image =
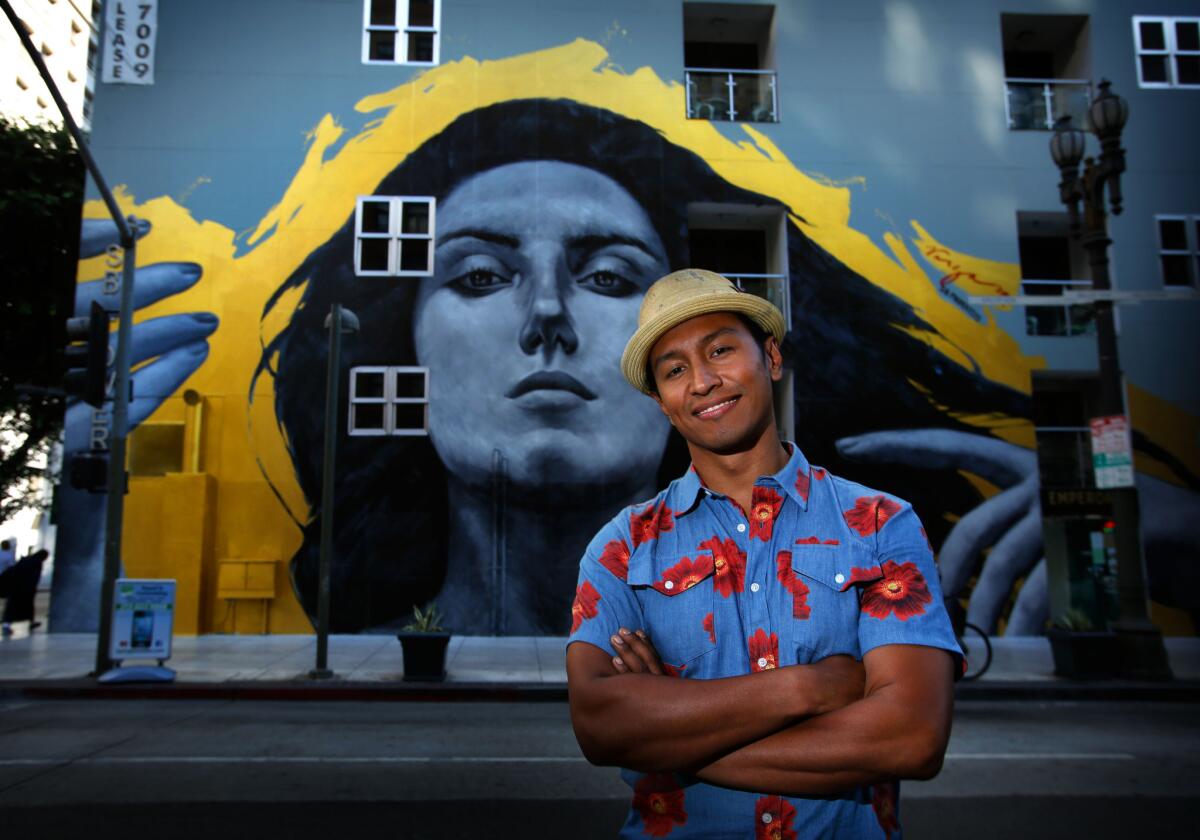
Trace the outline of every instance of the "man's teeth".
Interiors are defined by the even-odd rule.
[[[703,416],[712,413],[725,406],[732,404],[736,399],[731,399],[697,412],[697,416]]]

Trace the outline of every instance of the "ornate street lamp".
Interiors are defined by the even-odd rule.
[[[1089,108],[1089,121],[1102,146],[1099,158],[1086,157],[1086,133],[1070,126],[1070,116],[1060,119],[1050,143],[1050,154],[1061,171],[1060,199],[1067,208],[1072,237],[1079,238],[1088,255],[1094,289],[1103,293],[1110,290],[1106,193],[1113,215],[1121,214],[1122,204],[1120,177],[1125,169],[1125,152],[1119,141],[1130,111],[1125,100],[1109,91],[1110,81],[1102,80],[1098,87],[1100,92]],[[1113,628],[1119,641],[1122,677],[1169,679],[1171,674],[1160,630],[1149,619],[1136,487],[1109,488],[1115,526],[1119,617]],[[1102,416],[1127,416],[1113,315],[1113,300],[1102,297],[1094,302],[1100,373],[1100,412]],[[1082,177],[1078,171],[1081,160],[1083,164]]]

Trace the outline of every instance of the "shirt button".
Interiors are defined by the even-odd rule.
[[[757,660],[757,664],[760,669],[765,669],[768,663],[767,659],[765,657],[761,657]]]
[[[841,584],[845,581],[845,577],[843,573],[836,574],[834,579],[837,584]]]
[[[739,523],[736,528],[739,533],[743,533],[746,531],[746,527],[745,523]]]
[[[750,587],[752,592],[759,592],[760,587],[759,583],[753,582]]]
[[[674,582],[669,580],[664,583],[664,588],[668,589],[669,590],[674,588]]]
[[[773,815],[769,812],[764,812],[761,818],[763,823],[767,824],[771,823],[773,819]]]

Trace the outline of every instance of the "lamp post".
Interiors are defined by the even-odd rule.
[[[1050,142],[1050,154],[1061,171],[1060,198],[1067,209],[1072,237],[1079,238],[1088,255],[1094,289],[1102,292],[1110,290],[1106,194],[1114,216],[1122,211],[1120,177],[1125,168],[1125,152],[1121,145],[1121,133],[1130,113],[1126,101],[1109,90],[1110,82],[1103,79],[1098,87],[1100,92],[1089,108],[1089,119],[1102,148],[1099,159],[1085,157],[1086,133],[1070,126],[1070,117],[1062,117]],[[1149,620],[1137,493],[1135,486],[1110,488],[1118,563],[1117,571],[1119,618],[1112,628],[1118,637],[1122,676],[1146,679],[1171,679],[1171,674],[1160,630]],[[1126,416],[1124,388],[1113,315],[1113,301],[1102,296],[1094,304],[1098,346],[1101,416]]]
[[[339,393],[341,339],[343,334],[353,334],[359,331],[359,320],[354,313],[335,302],[325,320],[325,326],[329,331],[329,347],[328,351],[321,508],[321,529],[319,550],[317,646],[315,667],[308,673],[312,679],[326,679],[334,676],[328,665],[328,648],[330,601],[330,580],[333,549],[334,521],[335,458],[338,427],[337,410]]]

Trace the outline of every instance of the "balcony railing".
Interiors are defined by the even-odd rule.
[[[1071,337],[1095,334],[1094,307],[1089,304],[1054,304],[1054,298],[1065,290],[1073,288],[1091,288],[1090,280],[1022,280],[1022,291],[1024,295],[1044,295],[1048,304],[1044,306],[1026,306],[1026,333],[1030,335]]]
[[[1054,427],[1038,426],[1036,431],[1037,455],[1041,486],[1045,488],[1094,488],[1095,484],[1089,427],[1068,426]]]
[[[686,70],[687,118],[716,121],[779,122],[776,72],[769,70],[751,70],[694,68]]]
[[[1006,109],[1007,123],[1010,130],[1053,130],[1058,119],[1064,116],[1070,116],[1073,127],[1085,130],[1089,127],[1088,110],[1090,105],[1091,85],[1088,80],[1059,79],[1008,78],[1006,82]]]
[[[791,328],[790,311],[790,299],[788,292],[787,276],[782,274],[743,274],[722,272],[722,275],[729,279],[742,291],[764,298],[773,304],[784,314],[786,327]]]

